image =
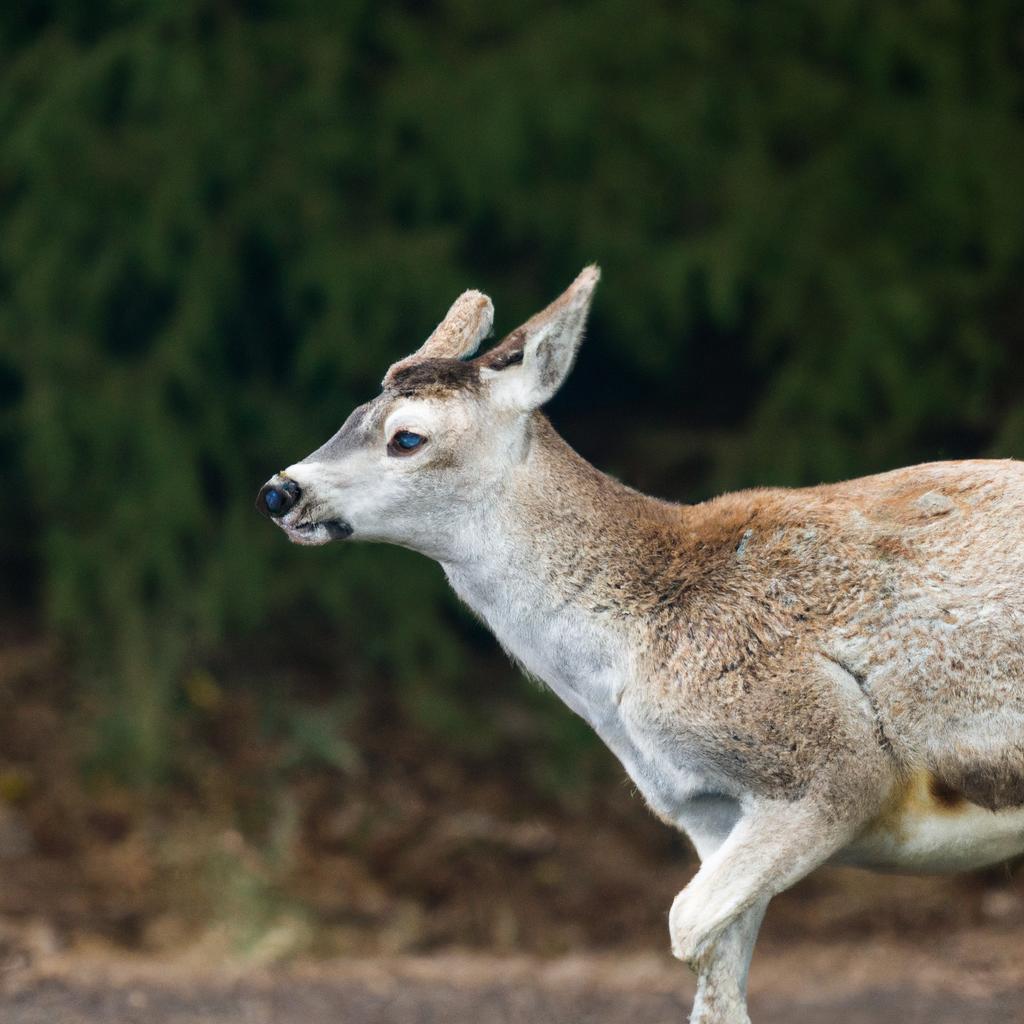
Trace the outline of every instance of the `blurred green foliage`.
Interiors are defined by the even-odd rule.
[[[312,553],[291,548],[251,511],[258,484],[326,439],[355,404],[371,396],[388,363],[417,346],[459,290],[474,284],[495,295],[500,327],[509,328],[559,291],[585,261],[598,260],[606,271],[582,365],[553,410],[583,452],[679,498],[752,482],[809,483],[931,457],[1024,453],[1024,21],[1016,3],[695,0],[684,5],[603,0],[561,4],[375,3],[27,0],[0,9],[0,455],[7,499],[1,548],[9,597],[40,609],[74,652],[84,686],[106,710],[101,745],[114,761],[145,777],[162,769],[185,675],[230,636],[305,629],[330,634],[340,676],[369,692],[381,676],[404,682],[408,706],[432,728],[470,733],[478,720],[463,715],[468,626],[455,624],[439,572],[414,555],[338,545]]]

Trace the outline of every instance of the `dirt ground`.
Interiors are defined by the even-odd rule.
[[[432,957],[337,961],[254,972],[209,971],[196,963],[85,956],[56,957],[9,983],[0,1000],[0,1019],[6,1024],[436,1024],[613,1024],[682,1024],[690,1007],[692,985],[685,971],[666,957],[597,955],[544,961],[530,958],[450,954]],[[973,930],[919,944],[889,942],[773,945],[758,954],[751,983],[753,1020],[760,1024],[1017,1024],[1024,1019],[1024,968],[1007,936]]]
[[[497,754],[478,760],[406,725],[367,720],[350,735],[360,759],[349,766],[299,758],[293,740],[265,738],[259,706],[245,686],[229,689],[183,733],[179,777],[159,789],[132,787],[81,768],[87,748],[68,713],[68,678],[46,645],[26,644],[0,653],[0,1024],[547,1024],[553,1022],[656,1024],[685,1021],[693,991],[688,973],[667,955],[666,911],[697,865],[684,840],[652,818],[608,755],[593,765],[574,796],[560,783],[553,795],[537,784],[537,724],[521,709],[506,709],[509,736]],[[1021,1024],[1024,1020],[1024,872],[1019,863],[960,878],[898,878],[842,869],[820,870],[772,902],[753,965],[750,1000],[754,1022],[797,1024]],[[309,697],[311,722],[327,713]]]

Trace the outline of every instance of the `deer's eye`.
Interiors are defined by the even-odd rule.
[[[388,449],[391,454],[403,455],[411,453],[422,446],[426,442],[426,438],[414,432],[401,430],[395,433],[388,445]]]

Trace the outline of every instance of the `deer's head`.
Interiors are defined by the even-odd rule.
[[[348,537],[397,543],[444,560],[458,545],[461,512],[480,507],[526,454],[531,414],[553,396],[569,373],[580,342],[599,271],[593,266],[586,268],[560,297],[484,354],[473,356],[493,325],[493,305],[488,297],[476,291],[465,292],[418,351],[390,367],[379,396],[354,410],[337,433],[313,453],[273,477],[260,489],[256,507],[275,521],[296,544],[319,544]]]

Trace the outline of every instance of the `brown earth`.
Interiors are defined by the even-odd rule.
[[[266,734],[257,697],[228,674],[197,674],[183,685],[191,707],[176,727],[179,754],[173,775],[159,786],[135,787],[88,763],[84,707],[51,649],[30,635],[0,652],[0,1021],[6,1024],[293,1022],[475,1021],[682,1021],[691,992],[686,972],[667,957],[666,910],[695,867],[685,841],[651,818],[612,760],[596,747],[580,747],[572,766],[577,782],[544,788],[543,771],[560,771],[528,702],[489,706],[499,738],[485,752],[460,750],[377,705],[338,721],[315,684],[292,679],[289,698],[299,710],[290,731]],[[1018,957],[1024,930],[1024,877],[1004,867],[962,879],[880,877],[850,870],[822,870],[776,900],[769,912],[752,977],[752,1003],[757,1021],[1024,1021],[1024,970]]]
[[[554,1024],[558,1022],[656,1024],[685,1021],[693,989],[683,971],[666,959],[652,956],[586,956],[548,961],[449,954],[432,957],[342,961],[247,973],[213,972],[188,962],[167,963],[86,956],[56,958],[12,984],[0,998],[0,1012],[6,1024],[382,1024]],[[770,945],[759,953],[752,979],[751,1013],[758,1024],[1003,1024],[1024,1020],[1024,973],[1009,938],[975,930],[926,944],[890,942]]]

